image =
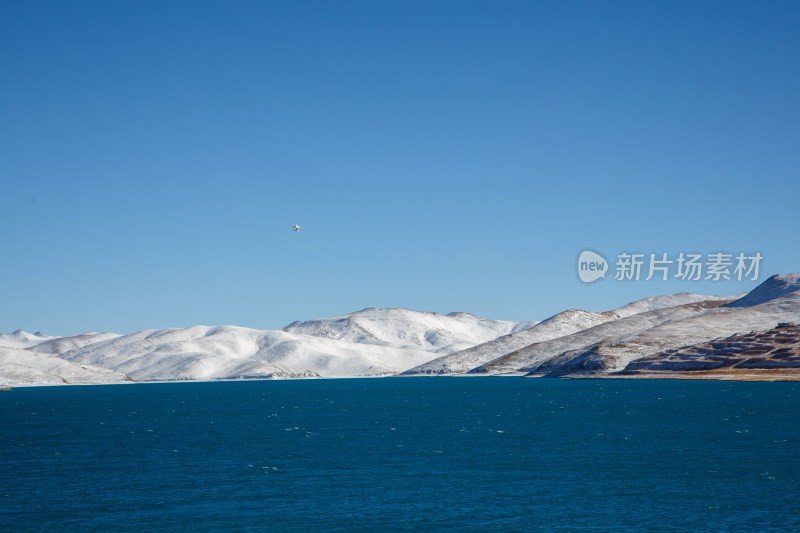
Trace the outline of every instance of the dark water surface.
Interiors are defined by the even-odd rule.
[[[407,530],[498,531],[800,531],[800,384],[632,380],[561,380],[469,377],[233,382],[22,388],[0,393],[0,531],[208,531],[212,530],[291,531]]]

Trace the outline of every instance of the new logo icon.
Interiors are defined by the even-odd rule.
[[[590,250],[584,250],[580,255],[578,261],[578,274],[581,281],[585,283],[590,283],[605,277],[608,267],[608,262],[599,254]]]

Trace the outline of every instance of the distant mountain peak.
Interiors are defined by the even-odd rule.
[[[774,299],[779,298],[787,294],[800,290],[800,272],[796,273],[781,275],[774,275],[770,277],[744,296],[735,301],[727,305],[727,307],[749,307],[761,304]]]

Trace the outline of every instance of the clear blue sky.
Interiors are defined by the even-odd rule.
[[[0,332],[20,328],[60,335],[209,324],[233,324],[271,330],[295,320],[337,315],[367,307],[402,307],[439,312],[468,311],[488,318],[539,320],[569,307],[602,311],[645,296],[681,291],[727,294],[750,290],[757,282],[601,281],[585,286],[576,277],[577,254],[587,246],[612,257],[619,251],[762,253],[762,275],[800,271],[798,239],[800,173],[800,2],[370,2],[33,2],[0,2],[0,179],[1,189]],[[298,234],[289,229],[293,222],[307,227]]]

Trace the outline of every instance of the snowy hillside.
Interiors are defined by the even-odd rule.
[[[620,334],[612,335],[596,344],[567,352],[535,369],[535,374],[555,376],[618,372],[637,359],[658,353],[706,342],[719,338],[754,331],[769,330],[784,322],[800,322],[800,273],[780,276],[773,276],[746,295],[732,303],[680,319],[675,319],[630,335]]]
[[[772,276],[749,293],[725,307],[751,307],[797,292],[800,288],[800,273],[794,273],[792,274]]]
[[[561,313],[521,331],[514,332],[509,334],[454,353],[442,356],[406,371],[403,375],[462,373],[493,359],[499,355],[511,352],[530,344],[558,337],[605,322],[614,318],[612,314],[595,313],[579,310],[569,310]]]
[[[471,373],[500,373],[531,372],[543,363],[568,351],[586,348],[606,339],[632,335],[669,321],[677,320],[715,308],[726,301],[722,300],[691,303],[637,314],[624,318],[607,322],[572,334],[533,344],[495,359],[472,370]]]
[[[393,372],[395,367],[403,365],[405,360],[415,361],[429,356],[423,351],[412,352],[391,347],[368,345],[361,346],[351,342],[293,334],[281,331],[268,331],[230,326],[196,326],[182,329],[149,330],[115,338],[65,352],[60,356],[70,361],[98,365],[124,372],[137,380],[151,380],[235,378],[241,376],[287,378],[312,377],[318,374],[328,377],[363,375],[378,375]]]
[[[496,359],[531,345],[559,338],[603,324],[640,313],[685,304],[703,301],[724,301],[724,297],[681,293],[652,297],[636,301],[614,310],[598,313],[581,310],[570,310],[564,311],[528,328],[449,355],[443,356],[406,371],[404,375],[463,373]],[[553,354],[553,348],[537,356],[536,360]]]
[[[446,353],[477,344],[534,324],[485,319],[466,313],[439,314],[398,309],[367,309],[347,315],[292,324],[281,331],[270,331],[230,326],[196,326],[188,328],[143,331],[127,335],[89,333],[70,337],[32,337],[24,332],[7,335],[8,342],[42,354],[55,355],[71,363],[97,366],[123,373],[138,381],[153,380],[197,380],[243,378],[288,378],[374,376],[394,374],[429,360],[440,353]]]
[[[88,365],[78,365],[56,357],[20,348],[2,346],[0,350],[0,385],[12,386],[76,384],[96,384],[131,381],[128,377],[122,373]]]
[[[91,332],[74,336],[64,337],[54,337],[49,340],[34,345],[28,348],[37,352],[57,355],[73,349],[79,348],[91,344],[118,337],[121,335],[113,333],[91,333]]]
[[[399,308],[385,309],[368,308],[351,314],[335,317],[294,323],[284,328],[285,332],[346,341],[357,343],[425,350],[430,352],[449,353],[493,339],[522,327],[529,327],[536,322],[518,323],[508,321],[483,319],[468,313],[456,313],[444,314],[414,311]]]
[[[9,334],[0,334],[0,346],[4,347],[21,348],[27,348],[58,337],[49,336],[38,332],[34,334],[19,329]]]
[[[731,296],[723,296],[705,295],[690,293],[676,293],[651,297],[638,300],[614,310],[613,313],[622,319],[637,314],[686,304],[709,301],[718,301],[716,302],[728,301],[743,297],[746,293],[739,294]]]

